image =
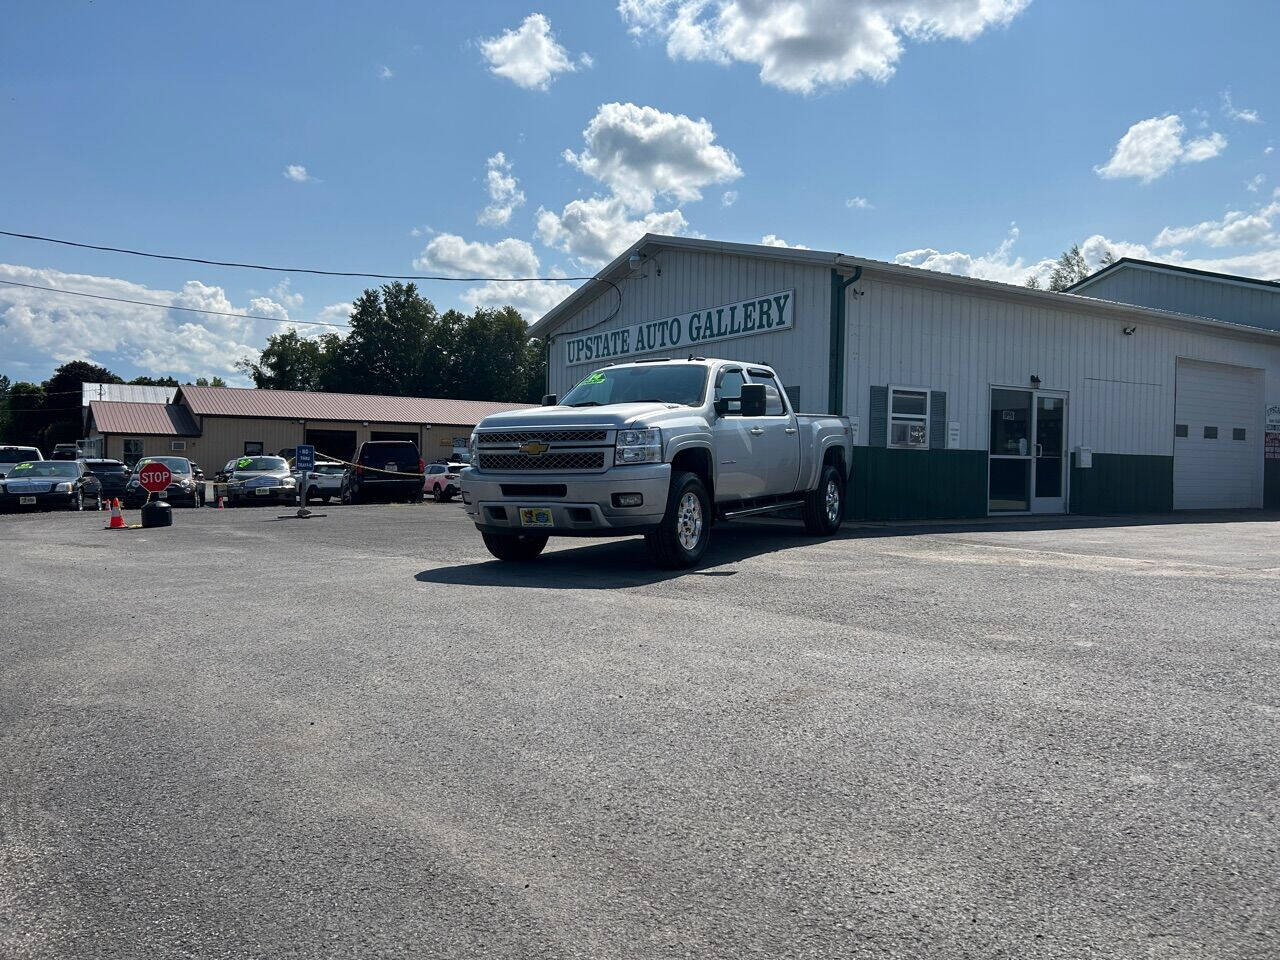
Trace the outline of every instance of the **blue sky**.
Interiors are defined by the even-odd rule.
[[[110,3],[23,4],[10,13],[0,44],[0,229],[208,258],[396,273],[582,276],[648,229],[738,241],[791,243],[1019,283],[1075,241],[1095,260],[1107,250],[1267,277],[1280,277],[1280,90],[1274,71],[1280,9],[1274,2],[1231,3],[1229,16],[1208,15],[1203,4],[1029,0],[624,0],[618,2],[156,4]],[[104,303],[0,285],[0,373],[40,380],[59,362],[83,356],[126,375],[235,376],[232,365],[282,325]],[[364,282],[172,264],[0,238],[0,279],[285,319],[338,319]],[[439,308],[515,301],[532,321],[573,286],[552,280],[535,286],[423,283]]]

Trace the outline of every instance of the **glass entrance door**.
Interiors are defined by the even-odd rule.
[[[1066,395],[1040,391],[992,387],[990,394],[989,482],[989,511],[993,513],[1018,512],[1063,513],[1065,508]]]

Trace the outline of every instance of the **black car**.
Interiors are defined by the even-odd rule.
[[[97,510],[101,505],[100,483],[95,476],[88,472],[83,461],[52,461],[37,460],[15,463],[0,484],[0,508],[8,509],[23,508],[67,509],[82,510],[87,506]]]
[[[145,466],[152,463],[161,463],[168,467],[172,474],[171,483],[165,492],[151,498],[198,508],[204,503],[204,485],[202,479],[198,479],[191,461],[184,457],[159,456],[142,458],[136,463],[125,487],[123,502],[126,507],[137,508],[148,500],[148,492],[143,488],[139,479],[139,472]]]
[[[424,464],[416,444],[411,441],[367,441],[362,443],[356,455],[353,466],[349,466],[344,475],[341,490],[341,501],[347,505],[376,499],[418,502],[422,501],[424,486]]]
[[[99,481],[101,488],[101,495],[105,501],[115,497],[123,498],[130,474],[128,466],[119,460],[107,459],[87,459],[83,461],[88,471]]]
[[[0,478],[3,478],[17,463],[40,461],[44,459],[39,449],[29,446],[20,446],[6,445],[0,447]]]

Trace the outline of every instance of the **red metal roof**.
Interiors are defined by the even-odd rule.
[[[109,434],[166,435],[179,436],[199,436],[200,432],[189,410],[181,405],[168,403],[105,401],[91,401],[90,412],[94,424],[100,433]]]
[[[196,415],[419,424],[474,425],[490,414],[525,408],[532,405],[525,404],[412,397],[403,397],[222,387],[183,386],[179,388],[176,404],[185,402]]]

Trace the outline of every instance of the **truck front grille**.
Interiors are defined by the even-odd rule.
[[[602,470],[605,465],[605,454],[604,450],[557,453],[550,453],[535,457],[517,453],[507,453],[487,452],[482,449],[478,455],[480,471],[585,471]]]
[[[555,430],[549,431],[521,430],[498,433],[481,432],[477,438],[480,445],[513,444],[520,444],[531,441],[536,441],[551,444],[580,444],[606,441],[608,437],[606,430]]]

